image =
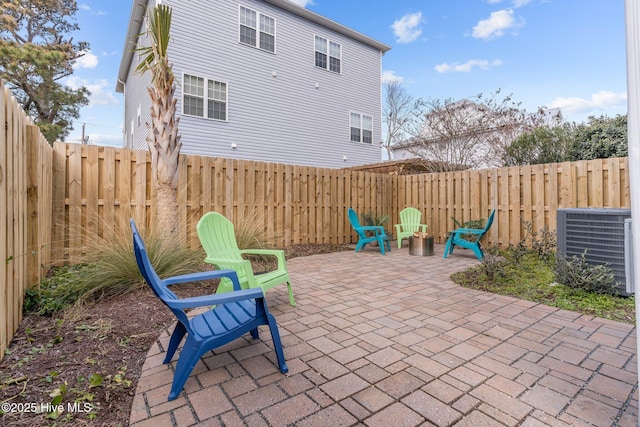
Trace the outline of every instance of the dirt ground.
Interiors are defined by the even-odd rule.
[[[75,307],[54,317],[25,316],[0,365],[0,426],[127,426],[132,402],[140,372],[149,348],[164,328],[175,320],[175,316],[146,288],[135,293],[97,302],[90,306]],[[287,258],[352,249],[346,245],[296,245],[286,249]],[[192,285],[181,289],[180,296],[207,295],[215,290],[215,283]],[[256,266],[256,270],[271,268],[267,265]]]

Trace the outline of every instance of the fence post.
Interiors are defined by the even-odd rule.
[[[41,166],[40,152],[38,143],[40,134],[38,126],[32,125],[27,125],[26,130],[26,150],[27,158],[26,162],[27,174],[27,249],[27,286],[31,287],[39,283],[42,273],[42,254],[39,245],[40,228],[39,213],[39,189]]]
[[[54,142],[53,163],[53,170],[52,181],[53,185],[52,202],[53,206],[52,211],[51,251],[52,263],[56,263],[60,264],[64,262],[65,245],[65,216],[66,204],[65,200],[66,180],[65,181],[66,167],[67,144],[62,142]]]

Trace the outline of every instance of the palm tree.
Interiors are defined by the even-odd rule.
[[[147,123],[148,135],[146,139],[152,158],[152,179],[155,187],[157,199],[155,214],[155,223],[160,230],[173,234],[177,232],[178,221],[177,200],[178,168],[179,155],[181,147],[180,137],[177,133],[179,120],[175,116],[177,101],[174,97],[175,87],[175,78],[168,60],[167,51],[169,39],[172,13],[171,8],[166,5],[159,4],[149,11],[147,15],[147,33],[152,39],[150,46],[138,48],[143,58],[134,72],[141,74],[150,70],[152,77],[152,86],[147,88],[151,101],[151,123]]]

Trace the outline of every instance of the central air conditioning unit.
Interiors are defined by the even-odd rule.
[[[576,256],[580,257],[587,250],[585,257],[586,261],[593,265],[605,265],[613,271],[620,295],[628,296],[632,291],[627,289],[627,279],[625,269],[625,220],[631,218],[631,209],[583,208],[557,209],[557,248],[559,253],[568,257]]]

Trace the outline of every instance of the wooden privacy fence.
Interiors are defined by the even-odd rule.
[[[612,158],[552,164],[518,166],[506,168],[477,170],[432,174],[398,176],[393,191],[397,210],[410,205],[423,212],[423,217],[438,242],[444,242],[448,231],[455,227],[452,217],[461,222],[483,218],[487,218],[492,209],[496,208],[496,218],[486,237],[486,244],[504,247],[517,244],[526,237],[524,222],[532,224],[534,230],[547,229],[552,232],[556,230],[556,209],[561,208],[587,207],[608,208],[630,208],[630,187],[627,158]],[[393,218],[398,218],[397,212],[393,210]]]
[[[52,148],[24,112],[16,100],[0,79],[0,121],[5,129],[0,134],[0,360],[22,319],[22,307],[25,291],[29,286],[39,281],[50,261],[51,223]]]
[[[628,165],[626,157],[566,163],[404,176],[195,156],[181,156],[178,198],[181,234],[187,236],[192,247],[199,246],[195,233],[195,223],[206,211],[217,211],[234,220],[249,216],[271,235],[276,246],[306,243],[352,243],[356,241],[345,211],[351,206],[360,214],[371,212],[376,216],[387,214],[392,218],[386,226],[391,233],[402,208],[412,206],[422,211],[430,232],[440,244],[454,225],[453,218],[463,222],[487,217],[492,209],[497,209],[496,220],[487,237],[487,244],[504,247],[517,244],[526,236],[524,222],[532,223],[534,230],[556,231],[556,209],[570,207],[630,207]],[[128,227],[127,220],[130,215],[148,222],[154,200],[150,174],[150,155],[145,151],[60,143],[55,145],[52,250],[56,261],[75,262],[82,260],[86,234],[102,235],[119,227]]]
[[[179,171],[178,207],[181,233],[187,236],[192,247],[200,246],[194,231],[200,216],[209,211],[217,211],[235,221],[248,215],[260,224],[277,246],[305,243],[349,243],[353,238],[346,211],[350,206],[362,213],[385,214],[393,211],[395,203],[392,190],[395,176],[290,165],[196,156],[182,156]],[[83,260],[85,241],[88,235],[102,236],[122,227],[128,228],[128,219],[130,215],[138,220],[149,221],[154,198],[151,182],[150,154],[145,151],[60,143],[54,145],[54,174],[52,250],[54,261],[75,262]]]

